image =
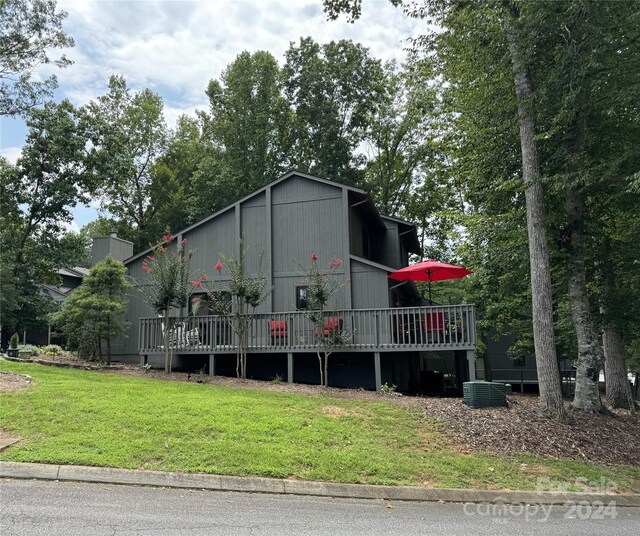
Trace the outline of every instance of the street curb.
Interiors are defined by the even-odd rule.
[[[619,506],[640,507],[640,494],[597,494],[593,493],[471,490],[349,484],[281,479],[182,473],[67,465],[7,462],[0,462],[0,478],[51,480],[176,488],[300,495],[345,498],[398,500],[409,501],[473,503],[528,504],[564,505],[585,502]]]

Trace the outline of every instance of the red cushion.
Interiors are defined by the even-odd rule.
[[[445,327],[445,316],[443,312],[433,312],[422,315],[422,323],[424,331],[443,331]]]
[[[326,321],[324,327],[324,335],[327,336],[331,333],[336,333],[342,330],[343,321],[341,317],[329,317]]]
[[[271,336],[287,336],[287,324],[286,320],[270,320],[269,322],[270,328],[270,332]]]

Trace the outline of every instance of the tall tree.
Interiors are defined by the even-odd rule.
[[[109,78],[109,92],[87,105],[84,111],[92,147],[91,161],[94,171],[105,185],[101,193],[104,200],[104,208],[115,217],[135,230],[137,235],[136,247],[144,247],[150,238],[146,230],[161,205],[154,202],[153,193],[155,188],[153,180],[153,166],[165,150],[167,131],[163,115],[163,102],[160,96],[147,89],[133,93],[129,90],[123,77],[114,75]]]
[[[545,412],[557,419],[564,419],[554,333],[552,291],[544,207],[545,195],[541,179],[540,162],[536,137],[536,118],[534,104],[534,89],[531,77],[531,53],[528,20],[523,21],[518,5],[510,1],[483,3],[470,3],[461,1],[428,0],[411,5],[409,15],[427,20],[440,30],[423,35],[417,42],[418,47],[425,48],[438,73],[448,85],[448,94],[457,113],[470,110],[475,117],[483,113],[478,107],[480,102],[486,102],[486,94],[498,91],[501,99],[489,103],[493,109],[503,110],[507,103],[507,118],[517,118],[517,123],[507,120],[507,127],[516,126],[519,133],[520,165],[503,179],[512,188],[508,195],[512,198],[524,191],[528,233],[533,316],[533,330],[540,391],[540,405]],[[340,12],[347,11],[353,18],[358,15],[360,2],[347,2],[327,0],[325,4],[331,17],[336,17]],[[472,139],[466,138],[471,155],[479,155]]]
[[[293,166],[301,170],[347,184],[360,185],[363,177],[364,158],[355,151],[364,138],[364,132],[369,123],[370,116],[383,94],[384,73],[380,61],[372,58],[366,48],[347,40],[333,41],[322,46],[309,37],[301,39],[298,45],[292,43],[286,53],[286,62],[283,70],[285,95],[294,110],[291,156]]]
[[[216,191],[208,183],[209,175],[203,181],[197,180],[201,164],[208,155],[210,148],[208,141],[204,138],[202,113],[195,117],[179,116],[175,130],[169,137],[166,149],[153,167],[152,173],[151,199],[157,210],[148,225],[146,233],[147,241],[162,234],[162,230],[168,226],[175,229],[181,229],[214,212],[216,208],[211,202],[216,196]]]
[[[551,277],[545,218],[544,190],[541,181],[540,163],[536,137],[536,118],[534,104],[534,91],[530,73],[530,59],[527,53],[527,36],[524,30],[520,10],[516,4],[510,0],[504,0],[506,34],[513,70],[518,111],[522,157],[522,176],[525,187],[533,312],[533,330],[541,408],[558,419],[564,418],[564,409],[560,388],[559,371],[555,345]]]
[[[124,321],[124,315],[128,302],[128,292],[131,285],[126,276],[126,268],[122,262],[108,257],[95,265],[84,279],[80,287],[74,290],[65,302],[63,308],[52,315],[51,322],[65,334],[70,342],[78,347],[88,347],[95,351],[100,360],[111,365],[111,347],[113,339],[124,335],[129,323]],[[103,354],[103,344],[106,350]]]
[[[597,295],[592,289],[599,287],[600,305],[604,312],[611,305],[606,298],[615,284],[615,277],[624,273],[625,265],[611,266],[599,275],[594,263],[602,267],[602,258],[615,258],[616,242],[606,239],[607,221],[613,214],[622,217],[618,190],[630,190],[632,175],[640,169],[640,149],[637,98],[630,96],[640,90],[640,60],[636,43],[640,38],[640,12],[632,1],[618,4],[576,1],[557,4],[530,6],[537,29],[537,40],[548,61],[540,62],[535,74],[544,91],[537,105],[544,129],[548,166],[555,174],[554,186],[565,199],[566,219],[564,226],[568,288],[578,345],[576,392],[573,407],[596,412],[601,408],[599,393],[599,373],[603,365],[603,355],[599,335]],[[607,383],[623,388],[627,384],[623,344],[611,344],[616,330],[607,316],[604,343],[609,355]],[[629,408],[628,397],[617,394],[612,398],[617,406],[623,398]]]
[[[281,74],[276,60],[269,52],[259,51],[252,54],[244,51],[223,72],[220,80],[211,80],[206,91],[210,102],[210,122],[208,130],[211,136],[212,148],[218,150],[209,156],[217,154],[217,169],[207,178],[220,182],[216,192],[223,203],[226,196],[231,195],[234,200],[259,188],[273,180],[287,168],[287,127],[289,119],[289,109],[280,91],[279,82]]]
[[[15,167],[4,161],[0,167],[1,202],[0,229],[2,236],[3,300],[0,323],[3,327],[10,326],[24,328],[29,324],[44,322],[50,306],[39,290],[39,283],[58,283],[55,268],[76,261],[80,250],[76,241],[64,237],[64,226],[72,220],[71,210],[76,204],[87,200],[88,192],[93,186],[91,177],[85,173],[84,160],[86,154],[84,138],[80,130],[80,121],[76,110],[67,100],[59,104],[47,103],[43,108],[31,110],[27,116],[28,135]],[[5,290],[14,289],[15,295],[6,294]]]
[[[39,65],[53,64],[61,69],[73,63],[63,54],[58,57],[49,57],[51,50],[74,46],[73,39],[65,34],[61,24],[68,14],[63,11],[56,12],[56,0],[1,0],[0,5],[0,115],[16,115],[24,113],[52,95],[58,84],[55,74],[41,80],[33,73]]]
[[[367,156],[364,183],[383,214],[399,216],[414,194],[414,184],[418,182],[418,176],[433,165],[434,139],[438,133],[433,120],[436,96],[436,90],[428,86],[425,70],[419,63],[400,69],[392,63],[385,67],[384,95],[371,113],[365,139]]]

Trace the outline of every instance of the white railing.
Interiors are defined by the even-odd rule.
[[[302,311],[255,314],[248,335],[248,350],[253,351],[303,351],[315,349],[319,338],[325,333],[340,331],[343,342],[340,348],[344,350],[370,351],[395,349],[403,350],[472,349],[476,344],[475,311],[473,304],[383,309],[336,310],[325,312],[325,329],[317,330],[306,314]],[[213,353],[223,351],[234,351],[237,345],[237,337],[233,332],[231,319],[223,316],[191,316],[184,319],[170,319],[169,345],[174,352],[195,353]],[[139,352],[143,354],[163,351],[163,319],[158,317],[139,318]]]

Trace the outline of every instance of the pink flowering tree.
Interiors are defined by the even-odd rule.
[[[330,301],[345,284],[345,280],[336,273],[343,263],[341,259],[337,258],[330,261],[326,267],[320,267],[318,254],[313,253],[311,257],[311,264],[307,266],[300,265],[303,276],[303,282],[307,287],[307,309],[302,310],[314,327],[315,343],[317,356],[319,361],[320,379],[321,385],[328,387],[329,380],[328,376],[329,358],[335,349],[348,343],[351,339],[351,332],[340,324],[333,323],[331,319],[336,317],[331,314]]]
[[[154,248],[152,253],[146,257],[142,264],[143,269],[148,275],[143,281],[139,281],[136,286],[143,296],[145,300],[163,320],[163,341],[165,357],[165,372],[171,372],[172,363],[169,339],[170,326],[169,321],[169,312],[171,308],[184,306],[191,292],[189,281],[190,264],[193,254],[192,250],[186,251],[187,242],[183,239],[180,244],[175,244],[175,239],[168,227],[159,245]]]
[[[228,271],[230,276],[228,287],[213,287],[206,285],[209,281],[206,274],[202,274],[199,287],[206,289],[208,302],[221,314],[225,315],[229,320],[232,330],[238,339],[237,352],[236,373],[238,378],[246,379],[248,341],[250,331],[257,307],[264,302],[271,292],[272,288],[267,288],[267,279],[262,270],[262,262],[260,262],[257,273],[249,275],[246,271],[246,248],[241,238],[239,255],[228,257],[221,255],[221,259],[215,264],[215,269],[220,273],[224,270]],[[225,298],[230,295],[231,301]]]

